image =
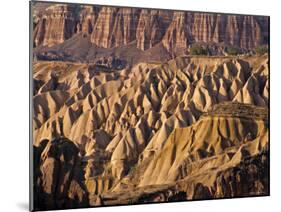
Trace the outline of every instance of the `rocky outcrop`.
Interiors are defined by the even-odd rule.
[[[116,47],[128,44],[136,39],[136,32],[139,14],[139,10],[134,8],[121,8],[107,7],[103,7],[99,13],[99,15],[91,37],[91,41],[98,46],[106,48]]]
[[[34,16],[34,31],[33,33],[34,45],[37,46],[41,44],[44,46],[51,46],[62,43],[66,40],[72,37],[77,31],[77,25],[76,27],[77,19],[76,21],[77,16],[75,13],[77,9],[74,5],[54,5],[53,6],[47,7],[43,14],[38,17]]]
[[[34,144],[38,146],[42,139],[51,139],[59,135],[65,136],[79,145],[82,151],[86,144],[90,144],[99,130],[105,131],[110,139],[108,146],[103,146],[101,150],[112,154],[110,164],[113,175],[119,178],[128,172],[128,164],[133,164],[140,160],[144,160],[162,150],[171,132],[176,128],[189,126],[198,120],[202,113],[206,112],[213,106],[221,102],[231,101],[267,107],[268,101],[268,66],[266,56],[251,60],[231,58],[192,58],[188,57],[178,58],[162,65],[138,64],[130,70],[126,69],[117,72],[99,71],[100,67],[80,65],[74,66],[61,63],[46,63],[38,66],[39,70],[44,66],[44,74],[35,68],[35,80],[40,81],[41,85],[34,99]],[[65,70],[71,67],[79,72],[72,71],[65,75],[63,71],[55,75],[51,74],[54,69]],[[89,145],[89,153],[93,146]]]
[[[268,75],[268,59],[265,55],[248,57],[179,57],[162,64],[141,63],[137,65],[119,70],[96,65],[59,62],[34,62],[34,81],[36,85],[34,90],[33,141],[37,156],[37,189],[45,201],[52,205],[70,204],[76,197],[75,204],[82,205],[87,201],[91,205],[118,204],[134,202],[166,201],[236,196],[243,195],[233,188],[243,186],[244,195],[267,194],[266,174],[262,178],[256,169],[264,169],[263,165],[255,168],[241,166],[241,177],[233,167],[239,167],[242,162],[268,151],[268,131],[267,112],[269,92]],[[240,178],[247,176],[251,176],[252,182],[246,185]],[[59,202],[62,197],[67,198],[66,203]],[[136,191],[132,198],[125,195]],[[79,172],[79,176],[71,175]],[[54,193],[58,196],[49,196]],[[127,190],[131,192],[121,193]]]
[[[243,48],[250,49],[257,46],[264,45],[268,45],[269,32],[268,29],[269,22],[268,17],[243,15],[236,15],[216,14],[192,12],[174,12],[162,10],[129,8],[86,6],[81,6],[68,4],[66,5],[60,4],[46,7],[40,10],[35,8],[33,20],[34,24],[33,39],[35,46],[52,46],[62,43],[73,36],[82,32],[83,36],[89,36],[92,43],[99,47],[108,48],[124,46],[132,42],[136,42],[136,47],[142,50],[146,50],[151,48],[162,42],[166,49],[171,52],[178,51],[178,49],[186,48],[194,42],[214,43],[228,45],[234,45]]]
[[[204,172],[208,174],[208,170],[217,171],[230,168],[235,166],[250,156],[254,156],[268,150],[268,129],[267,112],[265,108],[233,103],[222,103],[215,106],[213,110],[206,115],[204,115],[195,123],[189,127],[185,128],[176,129],[172,132],[162,148],[150,162],[146,170],[143,174],[139,186],[173,183],[172,182],[187,178],[189,179]],[[201,183],[211,184],[210,179],[202,177]]]
[[[163,43],[166,48],[169,51],[176,51],[179,49],[186,49],[189,43],[190,45],[191,41],[191,32],[189,28],[188,18],[187,17],[187,13],[185,12],[174,12],[172,22],[168,28],[163,39]]]
[[[190,22],[186,25],[190,26],[191,36],[195,42],[212,42],[219,43],[223,42],[227,44],[238,46],[242,48],[252,48],[264,44],[268,43],[268,18],[266,17],[249,16],[235,15],[213,14],[203,13],[191,13],[187,15]]]
[[[124,180],[114,188],[113,192],[104,192],[101,196],[104,205],[159,202],[208,199],[215,198],[220,198],[241,197],[255,195],[268,195],[269,190],[268,183],[269,178],[268,129],[267,111],[265,108],[242,104],[232,103],[222,103],[217,105],[202,117],[199,121],[187,128],[176,129],[170,136],[161,152],[147,162],[139,163],[135,169],[130,172]],[[226,124],[230,128],[225,128]]]
[[[268,152],[265,151],[255,156],[246,158],[234,167],[221,171],[216,174],[216,179],[212,183],[205,184],[192,179],[187,179],[179,181],[175,183],[163,185],[144,187],[137,187],[130,190],[125,190],[125,192],[117,192],[117,194],[111,194],[110,191],[99,196],[97,195],[90,196],[91,199],[90,206],[105,205],[112,205],[135,204],[143,203],[183,201],[190,200],[203,200],[215,198],[247,197],[254,195],[268,195],[269,193],[268,187],[269,179],[269,170],[268,161],[269,157]],[[205,172],[197,176],[200,179]],[[95,201],[99,198],[99,202]],[[102,204],[98,203],[102,202]]]
[[[125,8],[68,4],[34,3],[33,24],[34,47],[33,76],[33,125],[34,209],[39,210],[72,208],[94,206],[174,201],[264,195],[269,195],[269,154],[269,124],[268,120],[269,88],[269,59],[267,54],[250,54],[253,47],[268,44],[268,17],[234,15],[134,8]],[[189,56],[189,50],[192,43],[201,43],[213,56]],[[248,55],[229,56],[215,55],[233,45],[237,46]]]
[[[80,13],[80,17],[78,25],[78,29],[77,31],[78,33],[81,32],[83,33],[83,36],[87,36],[91,35],[92,32],[98,17],[99,11],[100,13],[100,9],[99,7],[85,6],[84,6]]]
[[[136,34],[137,48],[144,50],[151,48],[157,44],[160,43],[165,33],[169,23],[170,23],[170,17],[168,17],[172,15],[172,12],[168,11],[152,10],[142,9],[141,12],[138,23]]]
[[[87,192],[83,183],[83,172],[82,167],[79,161],[78,148],[69,140],[65,138],[58,138],[51,141],[46,140],[42,141],[41,147],[35,148],[34,161],[35,159],[35,173],[34,186],[36,202],[35,209],[44,209],[46,210],[63,208],[68,207],[84,207],[88,205],[88,197]]]

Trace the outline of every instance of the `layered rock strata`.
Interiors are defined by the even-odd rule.
[[[136,43],[137,48],[144,50],[148,49],[162,42],[168,51],[177,51],[178,49],[185,48],[194,42],[217,43],[222,43],[226,45],[233,45],[247,49],[262,45],[268,45],[269,30],[268,32],[269,21],[268,17],[243,15],[212,14],[210,13],[186,12],[135,8],[124,8],[100,6],[85,6],[66,4],[68,5],[60,4],[48,6],[46,2],[45,7],[35,6],[33,21],[33,40],[35,46],[52,46],[62,43],[73,36],[82,32],[83,36],[89,36],[92,43],[99,47],[108,48],[117,47],[127,45],[132,42]]]

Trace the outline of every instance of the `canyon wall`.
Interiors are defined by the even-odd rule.
[[[91,42],[99,47],[108,48],[123,46],[135,41],[138,49],[145,50],[161,43],[169,51],[175,51],[186,48],[191,44],[195,42],[214,43],[226,45],[234,45],[243,48],[250,49],[260,45],[267,45],[269,34],[268,28],[269,22],[269,18],[264,16],[236,15],[205,13],[150,9],[132,8],[123,8],[103,6],[86,6],[62,4],[58,4],[50,6],[45,3],[37,3],[33,15],[33,40],[34,46],[53,46],[62,42],[81,32],[84,37],[89,37]]]

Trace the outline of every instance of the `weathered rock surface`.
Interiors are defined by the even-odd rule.
[[[202,116],[199,121],[187,128],[178,128],[173,131],[162,150],[155,156],[144,162],[139,163],[129,174],[110,191],[104,192],[100,196],[103,201],[103,205],[177,201],[200,199],[239,197],[255,195],[268,195],[269,166],[268,141],[268,118],[267,109],[250,105],[237,103],[221,103],[212,108],[210,111]],[[89,199],[95,199],[97,194],[91,194]],[[93,201],[90,205],[95,205]],[[230,127],[225,128],[226,125]]]
[[[44,140],[38,148],[35,148],[34,161],[35,159],[35,172],[34,187],[36,202],[35,209],[43,209],[47,210],[52,209],[56,209],[68,207],[84,207],[88,205],[88,194],[85,186],[83,183],[83,170],[80,163],[78,154],[79,150],[72,142],[65,138],[58,138],[51,141]]]
[[[40,15],[36,16],[36,11],[34,17],[34,32],[33,30],[34,45],[37,46],[41,44],[45,46],[52,46],[61,43],[70,38],[73,34],[77,32],[76,19],[77,18],[75,13],[76,9],[75,6],[67,5],[53,5],[46,8],[44,12],[41,11]]]
[[[193,179],[186,179],[178,181],[174,183],[163,185],[158,185],[142,187],[137,187],[118,192],[108,192],[98,196],[101,201],[102,199],[102,205],[112,205],[135,204],[143,203],[164,202],[182,201],[191,200],[203,200],[217,198],[246,197],[254,195],[269,195],[269,186],[268,188],[269,178],[269,170],[268,161],[269,157],[268,152],[263,152],[255,156],[250,156],[242,161],[234,167],[223,170],[215,173],[217,180],[213,180],[211,184],[205,184]],[[90,195],[90,200],[96,200],[97,196],[95,195]],[[97,206],[95,201],[90,202],[91,206]],[[197,176],[199,178],[206,174],[204,171],[201,175]]]
[[[192,42],[221,43],[228,45],[234,45],[243,48],[252,48],[261,45],[267,45],[269,33],[268,30],[268,17],[201,13],[193,12],[184,12],[149,9],[89,6],[69,5],[60,4],[49,6],[47,2],[43,8],[42,3],[38,3],[39,7],[35,5],[33,38],[35,46],[51,46],[62,43],[76,34],[82,32],[83,36],[89,36],[92,43],[99,47],[107,48],[123,46],[135,41],[137,48],[144,50],[148,49],[162,42],[167,50],[171,52],[175,52],[182,48],[187,48]]]
[[[36,149],[42,149],[40,164],[42,176],[40,185],[44,192],[54,193],[54,178],[44,178],[45,169],[50,173],[59,173],[58,164],[62,163],[61,158],[64,149],[73,149],[73,158],[69,160],[69,169],[63,171],[69,174],[77,162],[82,160],[82,170],[77,172],[84,177],[82,181],[70,180],[67,174],[63,181],[77,183],[73,191],[78,193],[80,204],[84,204],[84,194],[89,193],[89,204],[117,204],[130,199],[126,194],[118,195],[127,189],[137,189],[139,202],[170,200],[223,197],[240,195],[239,190],[233,191],[232,186],[246,186],[233,168],[249,159],[268,151],[268,125],[267,121],[268,91],[268,60],[266,55],[257,57],[180,57],[163,64],[142,63],[130,68],[109,71],[97,66],[60,62],[34,62],[34,80],[36,88],[34,98],[34,145]],[[261,179],[256,174],[255,168],[243,168],[242,175],[253,175],[251,183],[256,186],[243,190],[245,195],[267,194],[266,175]],[[43,149],[45,140],[54,140],[63,136],[71,140],[66,142],[51,142]],[[56,149],[58,155],[49,155]],[[72,188],[62,186],[62,190],[68,190]],[[163,185],[172,186],[164,189]],[[149,193],[148,197],[142,192]],[[180,191],[177,186],[182,186]]]
[[[269,195],[268,115],[269,93],[269,59],[267,54],[261,55],[246,54],[237,56],[224,56],[216,53],[224,51],[225,47],[235,45],[249,53],[255,46],[268,45],[268,17],[219,14],[135,8],[125,8],[98,6],[82,6],[71,4],[34,3],[33,30],[34,51],[33,72],[33,121],[34,185],[35,209],[57,209],[93,206],[221,198],[229,197]],[[208,47],[214,56],[189,56],[188,51],[192,43],[199,43]]]

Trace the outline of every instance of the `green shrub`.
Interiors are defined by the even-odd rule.
[[[254,49],[254,50],[256,54],[261,55],[262,55],[268,52],[268,47],[266,46],[259,46]]]
[[[240,49],[238,47],[230,46],[232,47],[227,47],[226,52],[230,55],[238,55],[240,53]]]
[[[208,50],[202,46],[198,44],[193,44],[190,49],[190,54],[193,55],[208,55]]]

